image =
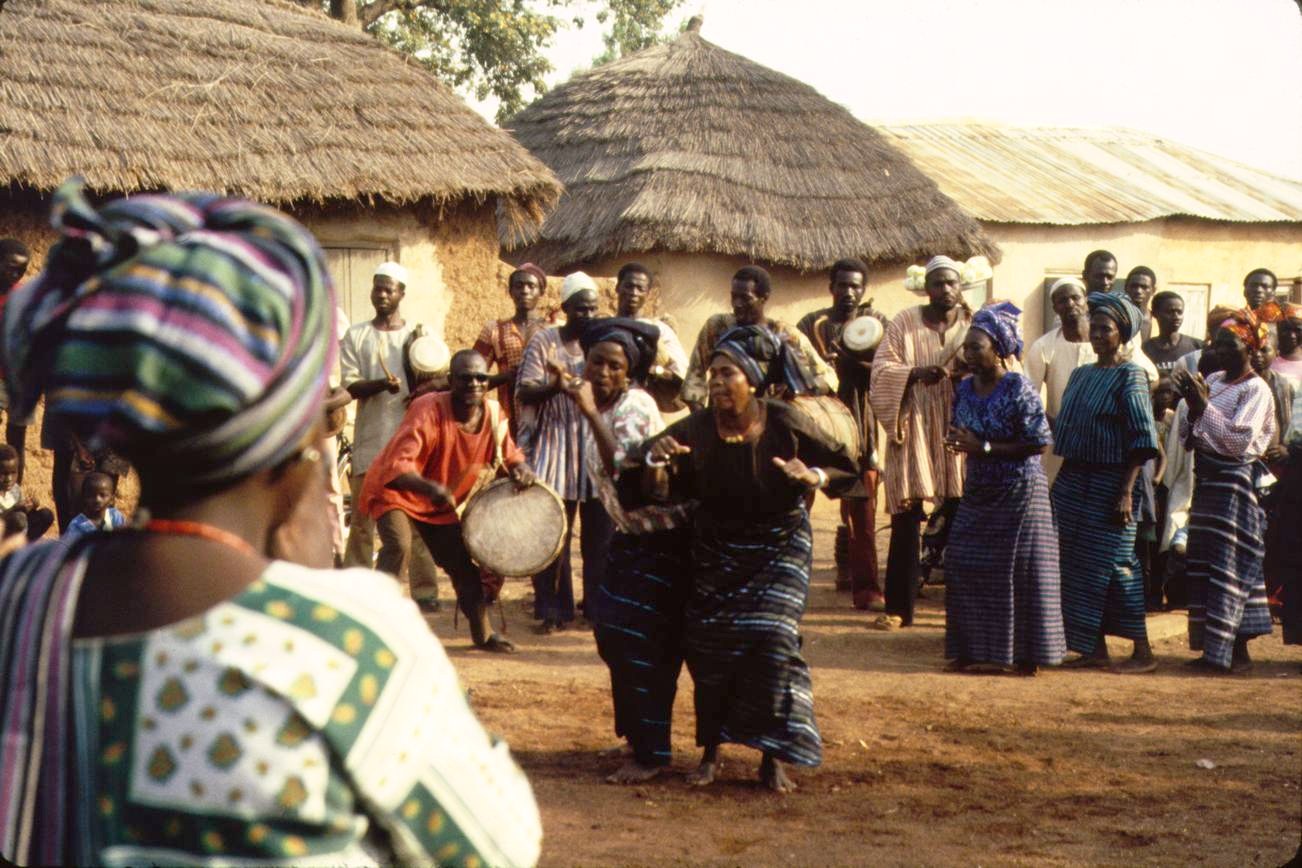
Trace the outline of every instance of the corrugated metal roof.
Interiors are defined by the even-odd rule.
[[[880,125],[876,127],[896,141],[914,162],[967,211],[982,221],[1068,225],[1133,222],[1180,215],[1230,222],[1302,222],[1302,184],[1146,133],[1114,128],[1024,127],[957,123],[914,125]]]

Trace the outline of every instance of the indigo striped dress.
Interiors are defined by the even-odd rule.
[[[1065,649],[1060,590],[1058,539],[1049,502],[1049,491],[1039,454],[1015,460],[969,455],[961,502],[952,525],[946,555],[946,658],[1008,666],[1018,663],[1052,666],[1061,662]],[[1006,373],[987,397],[977,395],[971,378],[962,381],[957,388],[953,424],[992,442],[1046,445],[1053,442],[1044,409],[1029,379],[1018,373]]]
[[[698,744],[704,747],[730,742],[747,745],[785,762],[813,767],[821,762],[821,739],[813,714],[811,673],[800,652],[799,622],[806,606],[812,557],[812,534],[804,500],[809,490],[788,480],[771,459],[796,457],[825,471],[830,481],[824,491],[834,498],[857,490],[858,464],[844,446],[826,441],[804,414],[783,402],[762,399],[763,430],[755,440],[730,445],[718,437],[712,410],[698,411],[668,428],[666,433],[692,449],[690,464],[677,481],[683,495],[699,501],[693,524],[694,585],[686,614],[683,651],[694,681]]]
[[[646,768],[670,765],[672,712],[683,661],[682,636],[685,611],[691,584],[690,504],[652,505],[626,510],[619,500],[615,480],[607,474],[591,430],[585,447],[588,472],[615,527],[602,580],[586,603],[586,615],[593,623],[598,652],[610,674],[616,736],[626,738],[637,762]],[[625,464],[625,455],[665,427],[653,397],[635,386],[602,414],[616,442],[614,461],[617,470]],[[639,464],[627,472],[641,473]]]
[[[1052,488],[1051,498],[1059,539],[1064,624],[1068,649],[1087,655],[1095,650],[1101,632],[1134,640],[1147,639],[1143,579],[1135,553],[1136,522],[1121,525],[1112,519],[1131,455],[1149,459],[1158,456],[1157,432],[1152,414],[1147,377],[1142,368],[1130,361],[1112,367],[1084,366],[1071,373],[1055,425],[1055,453],[1065,460]],[[1140,484],[1138,477],[1130,495],[1137,515]]]
[[[1193,445],[1195,483],[1190,511],[1187,557],[1190,598],[1188,612],[1190,649],[1202,651],[1207,661],[1226,669],[1231,668],[1234,642],[1272,633],[1264,575],[1266,517],[1255,490],[1255,464],[1275,436],[1274,398],[1267,383],[1255,374],[1235,383],[1226,383],[1222,372],[1208,376],[1209,402],[1201,416],[1191,424],[1186,416],[1181,423],[1181,436]]]

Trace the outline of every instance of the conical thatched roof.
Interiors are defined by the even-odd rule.
[[[813,270],[852,254],[876,262],[908,260],[936,253],[997,255],[997,248],[980,227],[884,137],[808,86],[702,39],[695,20],[682,37],[574,77],[521,112],[507,125],[524,145],[555,171],[567,190],[537,235],[520,244],[504,234],[504,241],[517,255],[556,269],[623,253],[650,251],[716,252]]]
[[[159,189],[214,189],[278,203],[356,199],[406,203],[421,200],[498,199],[512,222],[535,223],[560,191],[554,176],[506,134],[484,121],[434,77],[366,34],[283,0],[13,0],[0,11],[0,184],[48,190],[73,173],[85,175],[91,188],[107,193]]]

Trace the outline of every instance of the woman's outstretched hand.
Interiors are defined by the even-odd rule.
[[[809,468],[797,457],[787,460],[775,456],[772,460],[773,464],[781,470],[791,480],[811,488],[817,488],[822,481],[822,477]]]

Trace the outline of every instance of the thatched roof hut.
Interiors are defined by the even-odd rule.
[[[367,34],[282,0],[24,0],[8,4],[0,18],[0,180],[47,190],[75,171],[103,193],[156,189],[215,189],[275,203],[345,199],[404,204],[426,199],[444,203],[469,197],[502,202],[513,217],[537,220],[559,191],[554,177],[514,141],[484,121],[444,85]]]
[[[558,174],[567,191],[538,233],[525,241],[505,233],[504,240],[518,255],[558,269],[627,254],[659,251],[720,253],[808,271],[825,268],[839,258],[854,254],[872,263],[901,262],[940,252],[964,256],[998,252],[983,230],[887,139],[809,86],[704,40],[697,17],[680,37],[574,77],[522,111],[507,125],[521,142]]]
[[[82,174],[92,190],[105,194],[164,189],[208,189],[246,196],[288,207],[313,229],[327,247],[345,304],[368,283],[372,260],[400,258],[415,274],[407,298],[425,320],[446,318],[455,296],[492,291],[497,263],[496,211],[520,231],[536,224],[561,192],[555,175],[506,134],[482,119],[428,72],[366,34],[308,8],[278,0],[19,0],[0,11],[0,197],[10,224],[0,235],[24,229],[19,212],[35,215],[23,234],[29,236],[44,219],[43,195],[71,174]],[[479,326],[483,311],[475,310],[457,331],[469,333]],[[493,310],[506,304],[493,293]]]

